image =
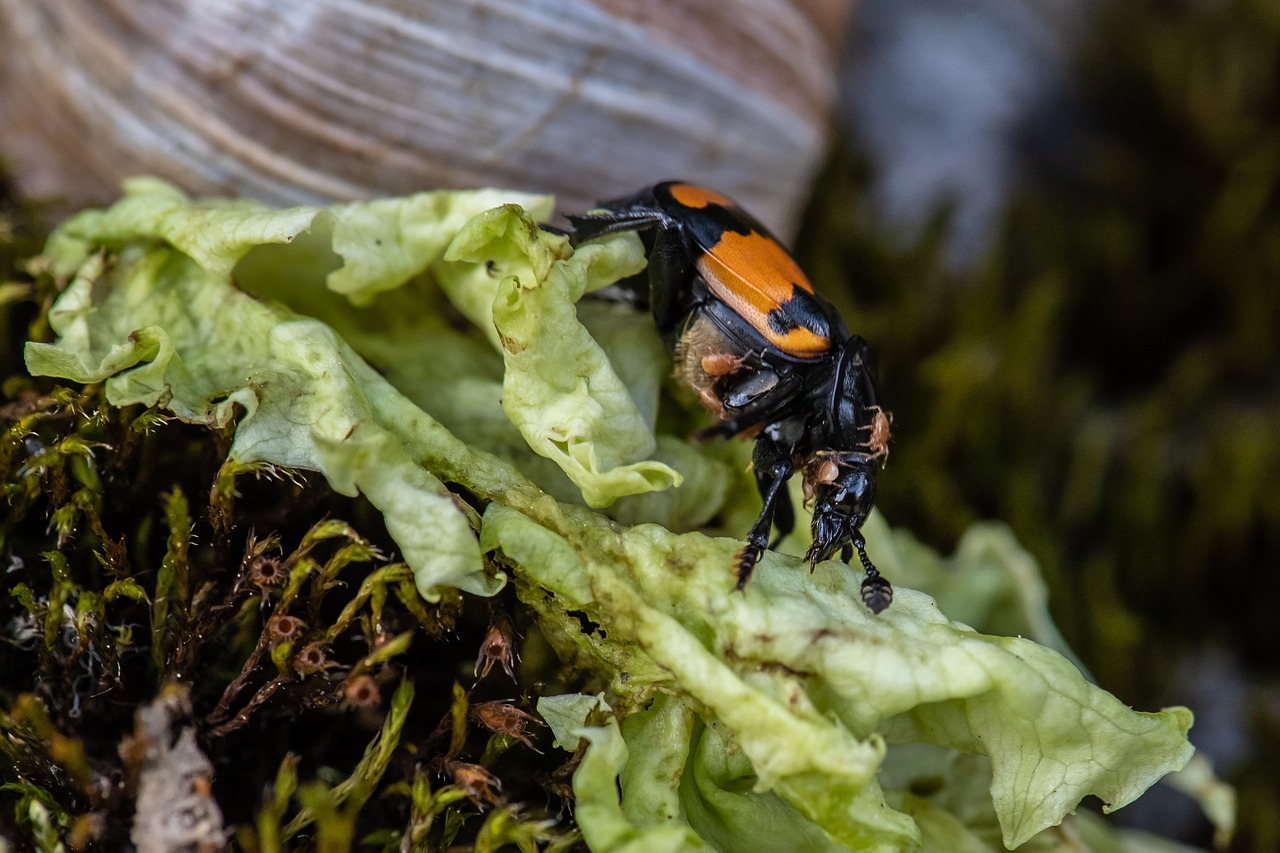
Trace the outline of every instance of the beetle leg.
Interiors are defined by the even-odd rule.
[[[761,423],[761,418],[755,415],[738,418],[732,418],[698,431],[693,436],[694,440],[701,442],[716,438],[731,438]]]
[[[777,497],[773,522],[773,526],[776,531],[776,536],[769,545],[769,549],[775,549],[795,528],[795,513],[793,503],[789,492],[783,491]],[[786,482],[787,478],[783,478],[782,482]]]
[[[660,210],[646,206],[603,213],[567,216],[574,228],[573,241],[575,245],[624,231],[646,231],[653,228],[653,235],[645,241],[648,248],[648,262],[649,304],[660,332],[670,332],[688,310],[687,284],[693,272],[693,264],[688,243],[679,222]]]
[[[748,582],[755,567],[768,544],[768,538],[778,511],[780,498],[787,503],[786,514],[790,516],[792,526],[794,519],[789,497],[784,490],[787,482],[795,470],[788,455],[772,440],[763,437],[758,440],[753,456],[757,482],[763,498],[762,508],[758,517],[746,537],[747,542],[739,552],[736,559],[737,571],[737,589],[742,590]]]
[[[767,367],[742,370],[738,373],[722,377],[716,388],[717,397],[726,406],[736,406],[741,412],[714,425],[698,431],[693,437],[698,441],[737,436],[759,425],[777,421],[788,406],[792,406],[799,384],[794,377],[780,376]],[[763,390],[750,387],[765,382]],[[753,403],[767,403],[768,405],[753,405]],[[742,379],[732,381],[741,375]]]
[[[776,421],[779,415],[777,409],[753,410],[735,417],[731,417],[712,426],[700,430],[693,434],[693,439],[700,442],[716,438],[731,438],[761,425]]]
[[[620,232],[642,230],[656,225],[665,226],[674,224],[670,217],[658,210],[648,209],[638,209],[576,215],[565,215],[573,227],[572,240],[575,245]]]
[[[681,228],[673,226],[664,226],[657,229],[648,258],[649,303],[658,331],[665,333],[670,332],[686,314],[690,308],[691,298],[687,285],[693,272],[693,262],[688,242]]]
[[[779,496],[782,492],[786,482],[785,478],[778,478],[773,481],[764,494],[764,500],[760,514],[746,537],[747,543],[739,551],[736,558],[737,572],[737,590],[743,590],[768,544],[768,535],[773,525],[773,519]]]

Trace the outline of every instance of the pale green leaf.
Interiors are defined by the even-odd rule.
[[[133,180],[119,205],[73,217],[52,238],[46,252],[68,286],[49,313],[56,343],[27,345],[31,372],[103,384],[110,403],[156,405],[187,421],[234,430],[229,463],[318,471],[339,493],[364,495],[381,513],[425,597],[447,586],[492,595],[513,573],[519,593],[566,666],[594,673],[609,697],[559,697],[539,702],[562,747],[589,741],[574,782],[583,837],[596,851],[990,849],[1005,843],[1039,850],[1061,833],[1096,831],[1086,819],[1059,826],[1090,793],[1116,809],[1189,759],[1187,710],[1135,713],[1082,677],[1048,616],[1045,588],[1031,559],[1002,527],[976,527],[946,559],[872,515],[865,527],[870,552],[897,589],[892,608],[875,617],[860,604],[858,571],[831,561],[815,570],[785,553],[767,552],[745,594],[734,591],[732,564],[739,541],[672,532],[719,524],[739,536],[759,507],[742,442],[697,447],[683,440],[695,416],[659,407],[671,365],[651,323],[625,303],[581,298],[643,269],[643,247],[633,234],[580,247],[536,227],[550,212],[549,199],[490,191],[421,194],[400,199],[275,211],[251,202],[189,199],[162,182]],[[1228,798],[1201,783],[1221,825],[1230,819]],[[804,522],[783,549],[804,548]],[[611,506],[611,520],[577,501]]]

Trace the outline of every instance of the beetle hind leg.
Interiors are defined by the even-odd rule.
[[[565,215],[572,227],[571,239],[575,245],[621,232],[642,230],[655,226],[668,225],[671,219],[660,211],[649,209],[637,209],[594,213]]]

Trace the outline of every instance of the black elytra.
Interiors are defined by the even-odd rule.
[[[738,590],[744,588],[776,528],[774,546],[794,529],[795,513],[785,485],[797,471],[802,472],[805,500],[813,502],[812,545],[806,556],[812,567],[839,551],[846,563],[856,549],[866,576],[860,588],[863,601],[874,614],[884,611],[892,602],[892,588],[867,556],[861,528],[874,502],[877,469],[887,454],[890,417],[879,405],[870,369],[871,349],[862,337],[851,334],[837,311],[817,293],[785,248],[761,224],[725,196],[692,184],[674,181],[659,184],[628,197],[602,203],[603,211],[570,217],[575,245],[622,231],[640,231],[648,250],[648,302],[658,327],[671,345],[678,375],[721,422],[699,434],[700,438],[754,435],[753,469],[764,504],[735,560]]]

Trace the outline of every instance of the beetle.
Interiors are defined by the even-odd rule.
[[[887,455],[891,417],[879,404],[871,372],[872,351],[863,337],[851,333],[835,308],[818,294],[786,248],[759,222],[726,196],[692,183],[670,180],[621,199],[602,202],[600,211],[568,216],[575,245],[627,230],[639,232],[648,250],[647,300],[658,328],[672,349],[677,375],[720,421],[697,437],[755,437],[752,466],[762,499],[761,511],[736,557],[737,589],[743,590],[762,554],[794,529],[795,513],[785,484],[800,471],[806,503],[813,502],[812,545],[806,556],[812,568],[838,551],[847,563],[855,548],[866,575],[860,590],[865,605],[877,615],[892,603],[892,587],[868,558],[861,528],[874,502],[877,466]],[[769,535],[775,527],[779,536],[770,544]]]

